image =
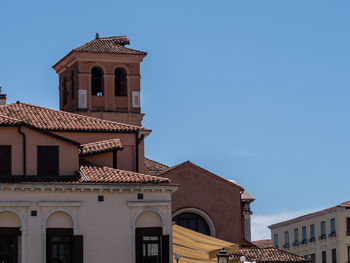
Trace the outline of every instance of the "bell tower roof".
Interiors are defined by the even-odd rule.
[[[120,54],[146,55],[148,53],[141,51],[128,48],[124,46],[130,44],[130,40],[125,36],[116,36],[100,38],[99,37],[97,33],[96,38],[79,47],[72,50],[74,52],[80,52],[97,53]]]
[[[100,37],[98,32],[93,40],[73,49],[53,66],[54,69],[59,76],[60,109],[66,111],[97,118],[140,126],[144,115],[141,111],[140,95],[140,64],[147,53],[142,51],[129,48],[125,46],[130,44],[130,40],[125,36]]]

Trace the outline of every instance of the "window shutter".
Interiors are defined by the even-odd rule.
[[[12,167],[11,158],[11,145],[1,145],[0,148],[0,175],[11,175],[11,165]]]
[[[169,235],[163,235],[162,238],[162,263],[169,263]]]
[[[81,235],[74,235],[73,238],[73,263],[83,263],[83,236]]]

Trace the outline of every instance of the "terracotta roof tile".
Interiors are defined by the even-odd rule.
[[[11,125],[9,126],[16,125],[17,125],[21,123],[21,121],[17,119],[8,117],[3,115],[0,115],[0,126],[6,126]]]
[[[272,244],[271,239],[266,239],[262,240],[252,241],[253,244],[260,248],[267,248],[272,247]]]
[[[13,103],[0,106],[0,115],[20,120],[36,128],[51,131],[75,131],[120,132],[133,132],[139,130],[147,130],[141,126],[136,126],[110,121],[100,119],[76,114],[63,111],[60,111],[24,103],[19,102],[17,103]]]
[[[165,171],[169,169],[169,167],[168,166],[158,162],[152,160],[147,158],[144,158],[145,169],[145,173],[149,175],[152,175],[156,176],[161,174],[165,172]]]
[[[70,176],[29,176],[31,175],[23,176],[18,176],[14,175],[10,176],[0,176],[0,183],[59,183],[71,184],[88,183],[105,183],[128,184],[149,184],[168,183],[172,182],[169,179],[155,176],[151,176],[134,172],[111,168],[87,165],[80,165],[80,173]]]
[[[246,257],[246,261],[251,261],[249,262],[255,261],[259,263],[264,263],[295,262],[309,262],[312,260],[311,259],[300,256],[274,248],[269,247],[271,248],[241,248],[238,252],[233,254],[233,258],[239,259],[240,256],[244,256]]]
[[[99,141],[91,143],[81,145],[82,147],[81,151],[80,152],[81,155],[84,156],[95,154],[117,150],[123,149],[123,147],[120,141],[120,139],[111,139],[109,140]]]
[[[86,166],[82,165],[80,168],[81,173],[85,179],[86,182],[91,183],[143,183],[141,184],[148,183],[156,184],[159,183],[170,183],[170,179],[154,176],[147,175],[123,170],[106,167],[90,166]]]
[[[130,44],[130,43],[129,39],[124,36],[116,36],[114,37],[98,38],[90,41],[83,45],[77,48],[73,49],[73,52],[77,52],[98,53],[121,54],[142,55],[146,55],[147,53],[142,51],[131,49],[124,46]]]

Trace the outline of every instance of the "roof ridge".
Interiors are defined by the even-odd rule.
[[[7,106],[19,104],[26,105],[31,107],[36,108],[47,110],[53,112],[60,113],[77,116],[78,117],[82,117],[87,119],[96,120],[108,123],[120,124],[123,125],[136,128],[144,128],[142,125],[140,126],[124,123],[117,122],[108,120],[101,119],[89,116],[79,114],[65,111],[61,110],[51,109],[51,108],[35,105],[23,102],[15,102],[13,103],[6,104],[4,105],[0,105],[0,108],[3,107],[5,108]],[[22,119],[21,121],[23,121]]]
[[[112,141],[120,141],[120,139],[118,138],[111,138],[113,139],[109,139],[98,141],[96,141],[88,143],[81,144],[82,146],[87,145],[100,143]]]
[[[160,165],[166,166],[166,167],[170,168],[171,167],[167,165],[154,160],[146,157],[143,157],[148,160],[156,163]]]

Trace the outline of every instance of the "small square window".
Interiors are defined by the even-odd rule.
[[[37,216],[37,210],[31,210],[31,216]]]
[[[103,202],[104,200],[104,196],[100,195],[99,194],[98,199],[99,202]]]
[[[137,196],[137,199],[142,200],[144,197],[145,196],[141,193],[140,192]]]

